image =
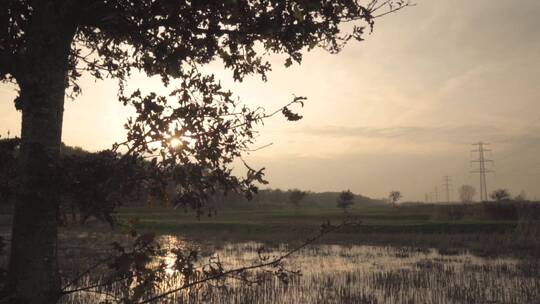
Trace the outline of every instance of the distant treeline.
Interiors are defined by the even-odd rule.
[[[336,207],[337,202],[341,192],[319,192],[305,191],[306,194],[298,204],[293,204],[291,201],[291,194],[298,189],[281,190],[283,189],[261,189],[254,197],[252,201],[249,201],[243,197],[237,194],[229,194],[217,199],[222,201],[223,204],[233,205],[238,204],[247,204],[247,203],[279,206],[302,207],[308,206],[329,207]],[[352,208],[356,207],[369,206],[381,204],[387,204],[386,200],[371,199],[371,198],[355,193]]]
[[[149,167],[147,161],[126,163],[123,168],[118,168],[115,161],[120,156],[113,153],[105,152],[92,153],[78,147],[72,147],[62,144],[60,168],[63,177],[61,183],[63,202],[61,206],[61,212],[68,211],[73,214],[77,213],[96,216],[103,216],[103,209],[110,213],[117,204],[125,206],[174,206],[176,188],[171,181],[166,181],[165,193],[154,195],[152,185],[147,182],[131,185],[129,181],[138,175],[149,175]],[[276,189],[261,189],[249,202],[242,193],[218,193],[211,196],[207,206],[211,208],[250,204],[298,207],[311,206],[335,207],[339,198],[340,192],[321,192],[301,191],[297,189],[286,190]],[[9,139],[0,139],[0,205],[12,205],[15,188],[18,150],[20,141],[17,137]],[[352,203],[353,208],[387,203],[385,200],[378,200],[355,194]],[[111,182],[110,178],[113,171],[118,172],[123,173]],[[293,191],[303,193],[299,198],[294,199]]]

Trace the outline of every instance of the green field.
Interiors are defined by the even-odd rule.
[[[312,232],[316,232],[320,225],[328,221],[337,225],[347,219],[359,222],[357,226],[344,229],[340,234],[345,234],[354,239],[354,235],[361,234],[381,233],[398,234],[408,233],[419,234],[501,233],[513,230],[517,222],[507,221],[467,220],[453,221],[435,220],[431,210],[424,208],[401,208],[379,207],[359,208],[353,209],[346,213],[336,208],[308,207],[296,209],[292,208],[278,208],[274,206],[244,206],[220,210],[211,216],[204,215],[199,218],[192,212],[186,212],[180,209],[173,210],[166,208],[122,208],[118,210],[118,219],[125,220],[131,218],[136,219],[140,228],[166,234],[184,234],[190,236],[205,236],[218,238],[225,235],[235,237],[256,239],[268,236],[287,235],[292,238],[297,237],[302,238]]]
[[[521,232],[516,231],[518,220],[488,220],[480,218],[468,217],[458,220],[441,219],[435,206],[404,206],[396,208],[386,206],[354,207],[346,213],[336,207],[306,207],[296,208],[285,205],[281,206],[258,204],[242,204],[220,209],[216,214],[197,216],[193,211],[160,207],[127,207],[119,208],[116,215],[120,225],[112,229],[106,224],[94,220],[84,225],[73,225],[61,228],[63,233],[98,232],[104,235],[125,232],[123,224],[129,222],[135,223],[135,228],[139,231],[149,231],[164,235],[173,235],[201,242],[240,241],[254,241],[270,243],[300,242],[318,233],[321,225],[329,221],[333,224],[339,224],[346,220],[350,220],[360,223],[325,236],[321,242],[328,243],[427,247],[432,247],[447,251],[468,249],[482,255],[519,254],[536,255],[538,251],[538,242],[532,242],[522,237]],[[5,234],[9,232],[11,217],[9,209],[4,209],[0,218],[0,229]]]

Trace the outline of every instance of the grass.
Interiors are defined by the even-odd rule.
[[[439,216],[440,210],[432,206],[411,206],[395,208],[385,206],[359,207],[350,209],[347,214],[338,208],[326,207],[303,207],[297,209],[285,206],[272,206],[251,204],[218,211],[217,215],[196,217],[192,212],[162,208],[119,208],[118,213],[119,219],[125,221],[130,218],[138,219],[137,228],[162,234],[177,235],[200,242],[239,241],[253,241],[269,243],[297,242],[302,241],[316,233],[320,229],[320,225],[328,221],[337,224],[348,218],[357,219],[362,224],[344,229],[339,232],[325,237],[324,243],[408,246],[427,248],[436,248],[443,252],[451,252],[467,250],[482,256],[510,255],[515,256],[536,256],[540,254],[538,242],[533,242],[516,236],[517,221],[503,220],[491,220],[483,218],[466,217],[460,220],[447,220]]]
[[[350,210],[347,214],[336,208],[326,208],[316,207],[296,209],[288,208],[272,208],[266,207],[256,208],[248,207],[222,210],[210,217],[202,216],[198,219],[193,213],[176,210],[153,208],[120,208],[118,214],[119,219],[137,218],[140,228],[167,234],[236,234],[249,235],[256,238],[265,234],[289,234],[293,232],[303,233],[317,230],[320,225],[328,221],[338,223],[348,218],[356,219],[362,223],[358,226],[342,231],[347,234],[383,233],[398,234],[404,233],[435,234],[498,233],[502,233],[513,230],[518,222],[506,221],[472,220],[452,221],[438,220],[433,217],[430,210],[412,210],[396,208],[381,207],[359,208]]]
[[[274,235],[297,233],[299,237],[304,237],[303,233],[315,232],[322,223],[329,221],[333,223],[338,223],[348,218],[362,222],[359,226],[342,231],[346,234],[363,234],[378,233],[401,234],[457,234],[480,233],[502,233],[512,230],[516,227],[517,221],[500,221],[478,220],[469,219],[457,221],[440,220],[433,216],[433,212],[428,208],[409,207],[405,208],[373,207],[351,209],[346,214],[338,208],[306,207],[297,209],[284,207],[247,205],[230,209],[223,209],[210,216],[204,215],[198,218],[194,213],[180,209],[175,209],[155,207],[125,207],[117,209],[117,217],[122,222],[132,219],[136,219],[138,228],[144,230],[151,230],[160,234],[210,235],[218,237],[222,234],[233,234],[242,239],[263,237],[267,234]],[[0,227],[6,230],[11,224],[11,211],[4,207],[0,216]],[[91,224],[87,227],[97,227]]]
[[[221,282],[227,289],[219,288],[220,284],[204,285],[175,294],[167,299],[162,299],[159,303],[210,303],[214,304],[237,303],[281,303],[285,304],[302,303],[363,303],[367,304],[386,303],[540,303],[540,267],[536,260],[495,259],[484,259],[465,254],[446,255],[429,250],[421,251],[405,248],[357,246],[338,246],[320,245],[306,248],[288,259],[287,267],[292,270],[301,270],[302,276],[290,276],[287,285],[271,276],[257,284],[249,285],[237,279],[229,279]],[[220,248],[214,248],[214,253],[219,256],[226,268],[249,265],[257,261],[259,244],[253,243],[230,243]],[[65,299],[63,303],[96,303],[105,298],[97,298],[95,294],[79,293]],[[165,278],[164,284],[155,285],[155,289],[148,292],[152,295],[158,294],[182,283],[180,278]],[[122,295],[129,291],[130,284],[119,284],[110,289],[100,290],[117,295]],[[89,279],[86,284],[91,285],[99,280],[99,276],[93,280]],[[271,249],[272,254],[279,254],[279,248]]]
[[[470,250],[480,255],[535,255],[540,254],[538,242],[532,242],[516,237],[515,231],[519,221],[505,220],[490,220],[485,218],[468,216],[458,220],[449,220],[440,216],[440,208],[431,205],[419,206],[415,205],[393,208],[388,206],[352,207],[346,214],[340,209],[333,207],[307,206],[296,208],[284,205],[279,206],[250,203],[221,209],[210,217],[204,215],[198,218],[193,211],[155,207],[122,207],[117,210],[117,217],[121,223],[135,219],[137,231],[150,231],[160,234],[175,235],[198,242],[241,241],[253,241],[269,243],[281,243],[300,242],[317,233],[322,223],[330,222],[337,224],[348,218],[356,219],[362,223],[325,237],[324,243],[406,246],[437,248],[444,251]],[[105,224],[94,221],[84,226],[70,226],[60,230],[66,233],[97,232],[105,234],[110,233],[110,228]],[[10,209],[4,207],[0,216],[0,233],[7,234],[11,223]]]
[[[328,221],[338,224],[348,217],[358,219],[361,224],[327,236],[322,243],[307,248],[287,262],[294,268],[302,270],[303,276],[287,286],[273,280],[251,287],[230,282],[227,294],[215,288],[208,299],[196,298],[205,303],[519,303],[540,303],[540,268],[537,261],[540,256],[540,225],[508,220],[490,220],[483,217],[466,216],[459,220],[446,220],[434,206],[373,207],[353,208],[346,215],[340,209],[311,206],[295,209],[291,207],[253,204],[222,209],[215,215],[197,218],[194,213],[166,208],[119,207],[117,215],[120,223],[135,220],[137,229],[178,236],[170,238],[185,244],[206,244],[216,253],[230,264],[250,264],[242,258],[256,256],[259,243],[288,244],[304,240],[318,231],[321,224]],[[61,229],[59,246],[61,267],[68,274],[76,272],[78,267],[107,253],[111,242],[122,238],[121,227],[113,231],[104,224],[93,221],[83,226],[68,226]],[[94,294],[75,294],[62,303],[96,303],[101,300]],[[0,232],[7,233],[11,222],[11,211],[3,208],[0,217]],[[170,302],[189,302],[189,294],[180,294]],[[99,281],[99,277],[87,279],[90,286]],[[123,289],[101,291],[120,295]],[[267,246],[276,250],[280,246]],[[375,245],[375,247],[354,245]]]

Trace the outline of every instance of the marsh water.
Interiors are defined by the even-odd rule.
[[[318,244],[303,249],[286,260],[287,269],[300,271],[301,275],[291,275],[288,285],[275,278],[251,286],[240,280],[231,279],[219,286],[194,289],[173,294],[166,298],[161,299],[156,303],[278,303],[282,304],[311,303],[540,303],[540,264],[537,260],[506,258],[484,258],[475,256],[465,252],[453,252],[449,254],[442,254],[435,250],[423,250],[410,247],[385,247],[330,245]],[[205,245],[206,258],[219,258],[226,269],[253,264],[258,260],[262,244],[253,242],[233,243],[225,242],[219,245]],[[71,294],[64,303],[98,303],[110,299],[111,295],[85,292]],[[185,245],[185,241],[176,237],[169,236],[159,239],[163,246],[177,247]],[[272,246],[266,254],[276,256],[290,249],[287,245]],[[177,284],[182,284],[173,277],[157,290],[169,290]]]

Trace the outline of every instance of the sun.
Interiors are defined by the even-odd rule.
[[[169,140],[169,142],[171,146],[171,147],[176,148],[180,147],[182,145],[182,141],[180,139],[176,138],[173,138]]]

